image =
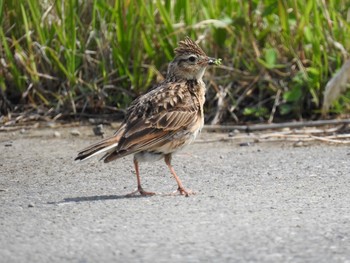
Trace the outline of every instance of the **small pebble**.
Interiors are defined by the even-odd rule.
[[[34,207],[34,204],[33,203],[29,203],[28,206],[28,207],[32,208],[30,207]]]
[[[228,136],[231,137],[233,137],[240,133],[241,132],[237,129],[234,130],[230,132],[229,132]]]
[[[96,124],[96,119],[92,118],[89,118],[88,121],[92,124]]]
[[[242,142],[244,143],[240,143],[239,146],[243,147],[248,146],[252,146],[255,144],[251,142]]]
[[[304,146],[304,143],[301,141],[299,141],[295,143],[292,145],[295,147],[300,147]]]
[[[100,124],[98,125],[93,128],[93,131],[96,136],[102,136],[104,135],[103,126],[104,125]]]
[[[11,147],[13,144],[13,142],[11,141],[7,142],[3,145],[6,147]]]
[[[82,134],[77,130],[72,130],[71,133],[71,135],[75,136],[79,136]]]
[[[56,127],[56,123],[54,122],[49,122],[45,124],[48,126],[46,127],[52,128]]]
[[[26,133],[26,131],[23,127],[20,131],[21,135],[22,134]]]
[[[57,137],[61,137],[61,136],[60,132],[56,131],[54,133],[54,137],[59,138]]]

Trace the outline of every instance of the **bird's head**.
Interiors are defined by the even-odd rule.
[[[187,80],[201,80],[205,71],[206,67],[210,65],[220,64],[220,60],[213,58],[208,57],[204,52],[193,40],[187,37],[182,41],[181,40],[179,44],[175,51],[175,57],[173,61],[169,64],[168,69],[167,78],[171,78]]]

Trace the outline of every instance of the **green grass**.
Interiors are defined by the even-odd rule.
[[[341,67],[350,49],[350,7],[346,0],[319,1],[315,0],[212,1],[208,0],[151,1],[131,0],[127,1],[71,0],[42,1],[32,0],[2,0],[0,4],[0,86],[2,93],[13,105],[21,105],[17,109],[32,108],[43,108],[56,114],[111,113],[126,108],[133,98],[150,88],[160,74],[166,73],[166,65],[172,58],[177,42],[187,35],[195,39],[201,39],[200,44],[209,55],[222,58],[222,66],[210,71],[206,108],[208,121],[214,117],[217,107],[217,92],[225,89],[225,113],[220,121],[267,121],[300,118],[315,118],[319,116],[324,86],[336,70]],[[350,111],[348,92],[337,100],[331,110],[337,114],[345,114]]]

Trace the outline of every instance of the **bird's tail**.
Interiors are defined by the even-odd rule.
[[[119,132],[118,133],[112,136],[102,140],[80,151],[75,159],[76,160],[82,160],[80,161],[86,160],[92,157],[101,153],[112,152],[115,150],[118,145],[121,136]]]

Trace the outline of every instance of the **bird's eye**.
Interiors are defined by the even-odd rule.
[[[191,62],[194,62],[196,59],[196,57],[192,56],[190,56],[188,60]]]

